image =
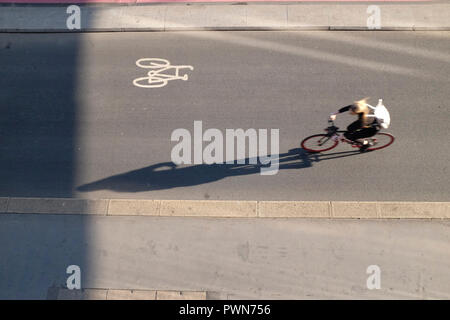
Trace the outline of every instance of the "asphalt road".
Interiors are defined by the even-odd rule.
[[[66,267],[77,264],[81,270],[81,288],[181,290],[207,290],[211,298],[230,299],[450,299],[450,225],[448,221],[382,220],[239,219],[75,216],[66,215],[0,215],[0,299],[46,299],[50,288],[66,287]],[[369,290],[367,286],[367,268],[374,264],[380,268],[380,289]]]
[[[285,200],[374,200],[449,201],[448,142],[449,132],[450,32],[319,32],[201,32],[177,33],[0,34],[0,196],[29,196],[107,198]],[[277,175],[261,176],[258,166],[197,165],[179,168],[170,167],[171,151],[175,144],[169,139],[176,128],[186,128],[192,133],[195,120],[202,120],[204,128],[229,129],[279,129],[280,169]],[[311,157],[298,150],[301,138],[323,131],[328,114],[367,95],[374,105],[381,96],[392,114],[391,133],[397,138],[393,145],[380,151],[360,155],[347,145],[341,145],[330,155]],[[147,73],[134,64],[139,58],[163,58],[175,65],[192,65],[188,81],[175,80],[160,88],[140,88],[133,85],[133,80]],[[354,119],[349,114],[338,117],[337,125],[344,127]]]

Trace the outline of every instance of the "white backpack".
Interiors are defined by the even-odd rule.
[[[389,112],[385,106],[383,104],[382,99],[379,99],[377,107],[373,107],[369,105],[368,106],[375,111],[373,116],[377,119],[380,124],[382,128],[386,129],[389,127],[390,123],[390,116]]]

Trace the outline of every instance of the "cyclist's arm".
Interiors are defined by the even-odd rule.
[[[337,115],[337,114],[349,111],[352,105],[347,105],[349,106],[346,106],[342,108],[340,108],[337,112],[333,113],[330,114],[330,118],[331,120],[335,120],[335,119]]]
[[[352,105],[347,105],[349,106],[344,107],[340,109],[339,109],[337,113],[341,113],[349,111]]]

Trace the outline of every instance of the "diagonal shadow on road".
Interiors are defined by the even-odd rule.
[[[249,158],[246,158],[244,164],[204,164],[189,166],[178,166],[172,162],[164,162],[113,176],[80,186],[76,190],[83,192],[88,192],[100,190],[110,190],[118,192],[139,192],[169,189],[180,187],[186,187],[209,183],[223,179],[227,177],[248,175],[261,173],[261,168],[269,166],[261,164],[249,164]],[[297,148],[278,155],[279,170],[292,169],[301,169],[311,167],[313,162],[317,162],[351,156],[360,154],[360,151],[353,151],[339,152],[324,154],[320,153],[310,154],[302,148]]]

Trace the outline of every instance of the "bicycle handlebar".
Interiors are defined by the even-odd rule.
[[[327,134],[332,134],[336,133],[339,129],[339,128],[335,126],[334,121],[330,119],[328,119],[328,123],[329,125],[325,130],[329,133]]]

